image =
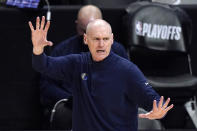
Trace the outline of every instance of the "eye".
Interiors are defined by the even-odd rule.
[[[93,38],[93,40],[97,41],[101,40],[98,38]]]
[[[109,40],[109,38],[107,37],[102,39],[105,41]]]

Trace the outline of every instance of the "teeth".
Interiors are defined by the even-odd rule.
[[[104,50],[97,50],[97,52],[104,52]]]

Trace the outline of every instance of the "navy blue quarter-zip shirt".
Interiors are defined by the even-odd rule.
[[[152,104],[154,99],[159,101],[160,97],[152,88],[147,82],[146,78],[144,76],[138,68],[131,62],[111,52],[107,58],[100,62],[94,62],[91,57],[91,54],[89,53],[75,54],[62,57],[48,57],[44,54],[36,56],[37,55],[33,55],[32,62],[34,69],[44,74],[54,78],[63,80],[67,79],[72,78],[74,85],[72,90],[73,96],[73,131],[137,131],[138,107],[141,107],[149,111],[152,109]]]
[[[44,107],[49,109],[54,106],[54,105],[57,101],[61,99],[68,98],[70,99],[72,95],[72,84],[71,80],[64,81],[51,79],[47,77],[42,75],[40,83],[40,92],[41,102]],[[51,56],[55,57],[68,55],[71,54],[79,54],[82,52],[87,52],[89,51],[88,46],[84,44],[83,40],[83,36],[75,35],[63,41],[55,47],[53,51],[52,52]],[[125,58],[128,59],[128,55],[127,55],[126,51],[122,45],[123,44],[117,43],[119,42],[114,41],[111,48],[112,51],[120,56]]]

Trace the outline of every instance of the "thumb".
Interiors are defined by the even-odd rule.
[[[141,118],[146,118],[147,115],[145,114],[139,114],[138,117]]]
[[[50,41],[46,41],[44,45],[45,46],[52,46],[54,44]]]
[[[51,46],[53,46],[53,43],[50,41],[48,41],[48,45]]]

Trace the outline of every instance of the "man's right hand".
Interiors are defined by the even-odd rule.
[[[43,53],[44,47],[49,45],[50,46],[54,45],[51,43],[53,42],[47,41],[47,35],[50,24],[50,20],[49,22],[48,20],[45,26],[45,18],[46,17],[42,16],[42,20],[40,24],[40,19],[41,18],[37,17],[36,22],[36,28],[35,30],[31,22],[29,20],[29,26],[31,30],[31,36],[33,47],[33,52],[35,55],[39,55]]]

